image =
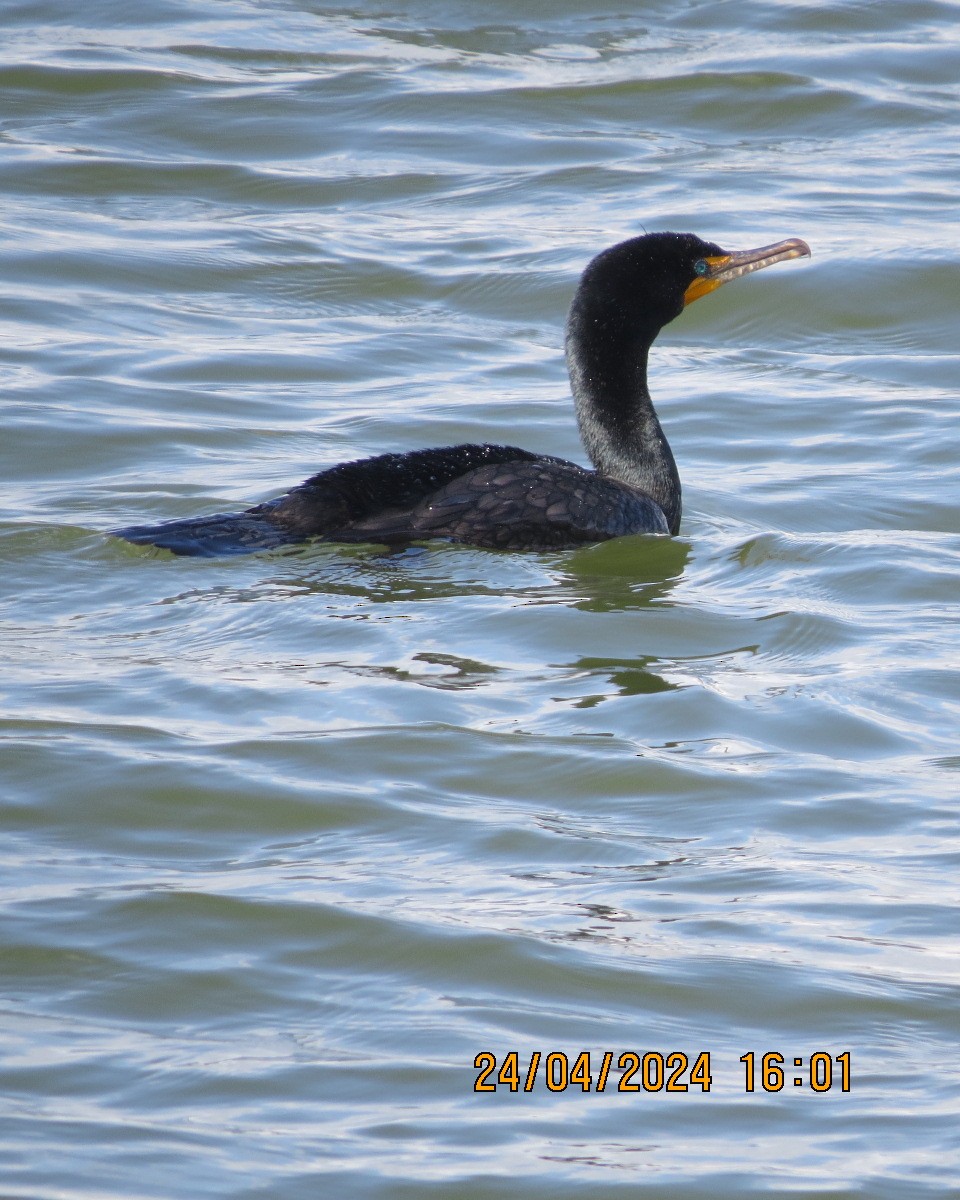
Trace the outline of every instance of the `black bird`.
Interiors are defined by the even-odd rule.
[[[647,383],[647,352],[661,329],[693,301],[731,280],[781,261],[811,254],[806,242],[794,238],[749,251],[729,252],[694,235],[662,232],[635,237],[602,251],[585,267],[566,324],[566,357],[581,436],[594,471],[561,459],[502,445],[470,444],[386,454],[328,468],[282,496],[241,512],[125,528],[115,532],[131,542],[154,545],[182,555],[214,555],[252,551],[307,540],[396,544],[438,538],[485,547],[512,549],[561,548],[637,533],[677,534],[681,515],[681,487],[675,461],[650,398]]]

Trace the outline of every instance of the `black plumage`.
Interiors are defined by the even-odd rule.
[[[394,544],[436,538],[501,549],[561,548],[637,533],[676,534],[681,517],[681,486],[675,462],[646,387],[648,350],[662,327],[681,313],[685,305],[733,278],[783,260],[810,254],[807,244],[795,238],[753,251],[728,252],[691,234],[656,233],[634,238],[599,253],[584,270],[566,322],[566,354],[581,437],[595,470],[560,459],[498,444],[467,445],[385,454],[328,468],[282,496],[244,511],[121,529],[117,536],[189,556],[248,552],[311,539]]]

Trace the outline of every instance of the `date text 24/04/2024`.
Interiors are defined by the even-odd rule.
[[[532,1092],[539,1076],[549,1091],[559,1092],[578,1087],[582,1092],[614,1090],[621,1092],[710,1092],[712,1086],[711,1055],[708,1050],[689,1055],[681,1051],[667,1053],[624,1051],[615,1059],[612,1050],[593,1056],[585,1049],[573,1058],[558,1050],[547,1054],[534,1050],[521,1061],[519,1052],[512,1051],[503,1056],[498,1070],[497,1056],[485,1050],[475,1055],[474,1068],[478,1071],[473,1091],[483,1093],[503,1090]],[[764,1092],[780,1092],[788,1083],[797,1088],[806,1087],[816,1093],[825,1093],[838,1086],[841,1092],[851,1091],[851,1054],[849,1050],[832,1056],[822,1049],[807,1056],[787,1056],[771,1050],[759,1057],[751,1050],[738,1059],[744,1066],[744,1091],[755,1092],[758,1083]],[[613,1070],[620,1072],[619,1078],[609,1079]],[[791,1075],[787,1062],[791,1060],[795,1074]]]

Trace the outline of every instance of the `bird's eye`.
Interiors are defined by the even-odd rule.
[[[701,259],[694,264],[694,271],[697,276],[703,276],[708,272],[709,266],[705,260]]]

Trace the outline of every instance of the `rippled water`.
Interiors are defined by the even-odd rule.
[[[3,828],[0,927],[0,1193],[10,1197],[582,1197],[948,1197],[958,1186],[958,907],[960,455],[957,372],[960,23],[956,3],[465,4],[454,0],[347,8],[299,0],[37,3],[6,4],[0,53],[0,305],[3,405],[0,477]],[[653,350],[652,386],[685,483],[685,519],[676,540],[633,538],[567,553],[510,555],[434,544],[401,552],[319,546],[229,560],[180,560],[106,537],[110,527],[243,506],[279,493],[323,466],[369,453],[488,438],[582,460],[561,360],[562,320],[579,271],[595,250],[643,229],[689,229],[733,248],[801,235],[815,257],[726,289],[683,314]],[[616,1091],[627,1052],[689,1055],[685,1093]],[[590,1089],[544,1078],[582,1051],[590,1051]],[[496,1092],[474,1092],[479,1052],[508,1065]],[[765,1090],[761,1055],[784,1055],[784,1089]],[[816,1051],[831,1061],[830,1090],[809,1086]],[[710,1053],[710,1092],[690,1079],[700,1053]]]

